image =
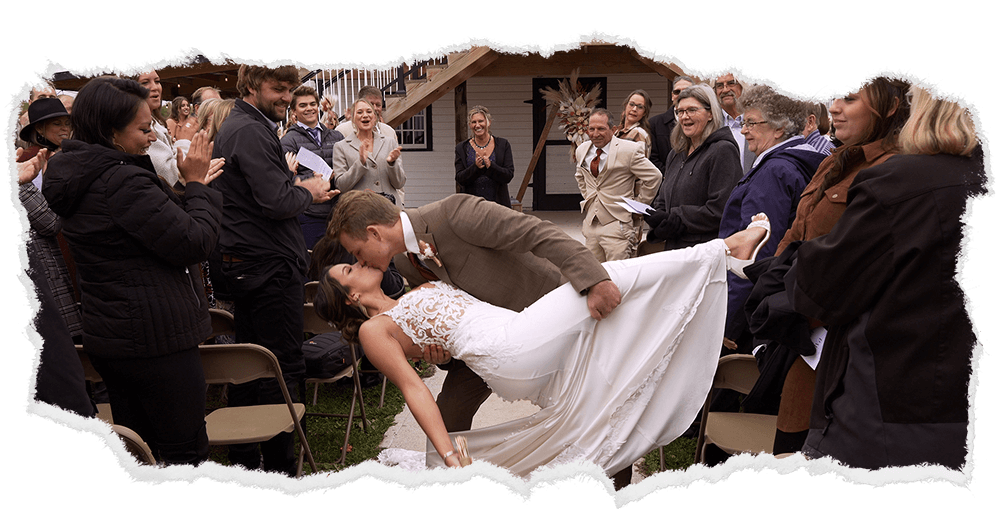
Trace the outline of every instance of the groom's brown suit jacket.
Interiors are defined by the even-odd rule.
[[[433,246],[442,265],[438,266],[429,260],[423,261],[440,279],[469,293],[480,300],[516,311],[521,310],[568,280],[579,293],[609,277],[604,268],[584,246],[550,222],[514,211],[498,204],[471,195],[456,194],[425,206],[406,210],[417,239]],[[426,281],[404,255],[397,255],[393,263],[413,287]]]

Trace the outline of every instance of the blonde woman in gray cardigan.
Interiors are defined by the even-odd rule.
[[[371,190],[388,197],[393,203],[402,206],[402,191],[406,178],[400,158],[400,149],[394,136],[383,135],[378,128],[378,117],[373,107],[365,100],[356,100],[351,115],[353,130],[341,141],[334,145],[333,166],[336,188],[344,192],[351,190]]]

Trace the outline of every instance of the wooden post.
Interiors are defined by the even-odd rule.
[[[548,104],[551,108],[549,115],[533,154],[516,197],[517,202],[520,205],[536,165],[540,157],[550,131],[558,112],[558,105]]]
[[[456,144],[468,139],[469,135],[467,119],[467,93],[466,91],[467,85],[464,81],[454,89],[455,105],[455,127],[456,137],[455,142]]]
[[[454,89],[455,107],[455,130],[456,138],[455,143],[457,144],[462,142],[469,138],[468,124],[466,119],[467,113],[467,94],[466,90],[467,86],[465,80]],[[460,192],[460,186],[456,181],[455,186],[456,193]]]

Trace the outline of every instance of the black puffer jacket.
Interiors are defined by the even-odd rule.
[[[156,357],[195,346],[210,334],[211,328],[203,286],[197,264],[206,259],[218,241],[223,195],[201,184],[189,183],[183,198],[179,198],[155,173],[149,157],[132,155],[97,145],[67,139],[62,146],[62,150],[49,161],[43,185],[43,194],[54,212],[64,218],[63,232],[73,254],[80,279],[84,326],[84,345],[92,355],[110,358]]]
[[[689,155],[671,151],[666,160],[662,183],[652,205],[655,210],[668,213],[679,218],[682,229],[675,237],[665,243],[665,249],[680,249],[718,238],[723,211],[732,191],[743,175],[739,157],[739,149],[731,132],[727,127],[720,127]],[[651,244],[662,240],[646,235]]]

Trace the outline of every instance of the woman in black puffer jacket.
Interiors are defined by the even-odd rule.
[[[187,157],[178,154],[178,167],[187,185],[183,198],[177,196],[166,182],[158,178],[145,149],[156,139],[150,127],[151,115],[145,100],[149,91],[132,80],[101,78],[89,82],[76,98],[72,120],[74,139],[64,141],[61,152],[49,160],[42,191],[52,210],[64,219],[63,233],[76,260],[83,310],[83,346],[108,387],[115,422],[132,428],[149,444],[160,461],[169,464],[198,464],[208,457],[208,441],[204,423],[205,387],[198,346],[212,331],[197,263],[206,259],[218,240],[222,203],[222,194],[205,186],[218,174],[222,164],[210,160],[212,147],[202,132],[195,136]]]

